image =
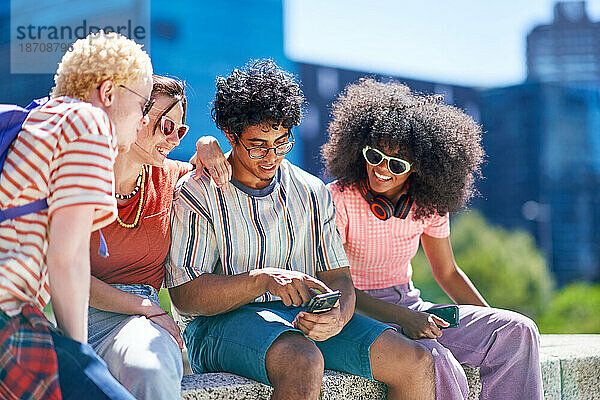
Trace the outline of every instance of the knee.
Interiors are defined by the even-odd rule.
[[[136,352],[132,351],[129,357],[124,358],[121,365],[117,367],[119,381],[125,386],[129,388],[137,387],[154,388],[172,388],[179,388],[183,375],[183,361],[179,348],[175,344],[175,349],[168,346],[161,347],[162,351],[158,352]]]
[[[295,379],[301,379],[305,381],[311,381],[320,384],[324,370],[324,360],[322,354],[315,344],[300,334],[284,333],[272,344],[267,353],[266,362],[267,371],[271,380],[272,375],[279,375]]]
[[[398,356],[400,357],[407,363],[416,369],[425,369],[429,370],[433,368],[433,364],[434,360],[433,356],[431,352],[428,348],[416,341],[409,340],[407,344],[407,348],[396,348],[399,352]]]
[[[324,371],[324,359],[319,349],[314,344],[310,343],[310,345],[302,349],[297,349],[290,351],[290,362],[292,366],[313,376],[320,384]]]
[[[539,329],[533,320],[527,317],[522,316],[521,320],[517,324],[517,330],[520,332],[519,335],[521,339],[521,343],[523,343],[523,347],[527,349],[527,351],[536,353],[539,347],[540,339]]]
[[[432,354],[426,347],[395,332],[390,331],[386,331],[375,341],[371,347],[370,356],[373,376],[378,380],[388,383],[388,379],[392,379],[402,378],[393,371],[404,371],[404,378],[408,373],[417,376],[433,376],[434,366],[434,362]]]
[[[510,312],[509,318],[507,324],[508,329],[506,329],[507,335],[511,341],[534,345],[538,345],[540,336],[538,328],[533,320],[521,314],[514,312]]]
[[[433,371],[434,367],[434,360],[432,355],[429,349],[417,342],[414,342],[414,351],[413,360],[415,367],[426,373]],[[448,350],[448,352],[451,357],[451,354]]]
[[[163,398],[159,394],[164,393],[179,394],[181,389],[181,384],[182,374],[174,370],[167,370],[166,368],[134,365],[125,365],[120,368],[118,379],[121,384],[128,390],[137,397],[147,397],[153,394],[159,398]]]
[[[421,377],[423,376],[434,377],[434,357],[431,351],[423,345],[415,341],[413,341],[409,352],[402,354],[403,362],[410,366],[410,368],[415,376]]]
[[[501,349],[506,355],[511,354],[514,360],[533,355],[539,353],[540,336],[538,328],[533,320],[523,315],[516,312],[506,310],[502,310],[496,314],[496,321],[492,335],[490,339],[493,349]]]

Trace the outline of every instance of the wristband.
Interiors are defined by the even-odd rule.
[[[150,318],[161,316],[166,315],[169,313],[165,311],[164,312],[156,314],[153,314],[149,316],[147,316],[148,319],[152,319]]]

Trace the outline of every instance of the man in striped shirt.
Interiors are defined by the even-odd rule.
[[[182,325],[190,363],[194,372],[228,371],[274,386],[272,399],[317,399],[319,394],[324,367],[382,381],[388,385],[388,398],[432,399],[434,394],[432,357],[423,347],[410,341],[382,323],[354,313],[355,295],[347,260],[335,223],[335,210],[330,194],[320,180],[283,159],[295,143],[290,129],[299,124],[304,97],[293,76],[267,61],[257,61],[218,80],[213,116],[218,127],[224,131],[233,149],[229,156],[233,176],[226,190],[220,189],[206,174],[194,180],[191,172],[180,181],[180,189],[172,214],[172,244],[167,263],[166,282]],[[338,289],[342,294],[338,305],[326,313],[309,313],[303,306],[312,298],[311,289],[327,292]]]
[[[100,33],[77,41],[63,57],[54,78],[56,83],[49,101],[29,114],[17,138],[11,145],[0,178],[0,206],[3,210],[47,197],[48,209],[5,221],[0,224],[0,379],[0,397],[4,399],[41,398],[132,399],[131,395],[111,376],[106,367],[87,344],[87,318],[90,276],[89,233],[111,223],[116,215],[116,202],[114,197],[113,162],[117,151],[127,151],[136,138],[137,133],[147,121],[146,114],[150,106],[148,99],[152,88],[152,68],[149,56],[134,42],[119,35]],[[59,330],[51,325],[41,312],[51,298]]]

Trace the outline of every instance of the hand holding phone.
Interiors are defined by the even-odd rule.
[[[458,306],[454,305],[449,306],[441,307],[424,310],[426,312],[437,316],[441,318],[450,324],[449,326],[445,327],[438,325],[440,329],[455,328],[459,326],[459,311]]]
[[[317,294],[313,297],[310,300],[307,304],[307,311],[311,313],[321,313],[326,312],[332,309],[342,294],[338,291],[334,291],[320,294]]]
[[[342,317],[340,306],[337,306],[341,293],[338,291],[322,293],[311,289],[310,292],[313,292],[313,297],[307,303],[307,309],[299,312],[294,320],[293,326],[300,330],[309,338],[316,341],[324,341],[336,335],[343,329],[345,322]]]

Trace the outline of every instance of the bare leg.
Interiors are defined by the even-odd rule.
[[[324,362],[322,354],[316,345],[298,332],[285,332],[276,339],[267,352],[265,362],[268,377],[274,389],[271,399],[276,400],[282,399],[289,400],[305,400],[318,399],[324,371]]]
[[[428,349],[421,345],[392,330],[385,330],[371,346],[370,353],[371,366],[374,379],[385,383],[388,387],[388,400],[408,399],[415,400],[433,400],[435,396],[435,379],[433,359]]]

